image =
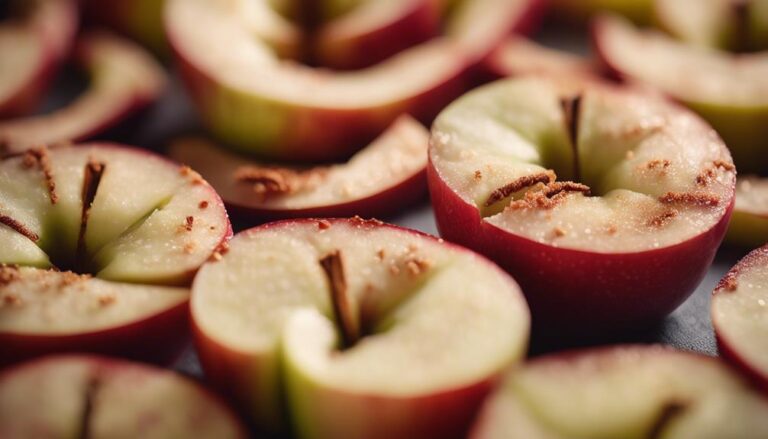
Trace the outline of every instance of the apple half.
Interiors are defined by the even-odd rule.
[[[203,265],[192,286],[191,313],[198,352],[207,378],[235,399],[262,430],[284,429],[287,417],[297,438],[430,438],[463,437],[475,412],[502,370],[525,355],[530,317],[518,284],[491,262],[471,252],[419,232],[356,217],[351,219],[310,219],[275,222],[236,234],[222,260]]]
[[[470,439],[501,439],[524,438],[528,439],[605,438],[686,438],[709,439],[732,438],[755,439],[768,437],[768,401],[717,359],[660,346],[619,346],[555,354],[535,359],[511,372],[496,392],[487,402],[473,429]]]
[[[9,3],[21,10],[23,16],[4,22],[0,26],[0,118],[12,117],[26,114],[34,110],[48,86],[52,77],[67,54],[77,32],[78,20],[77,6],[75,0],[29,0]]]
[[[0,121],[0,154],[13,154],[42,145],[52,145],[88,139],[114,126],[119,122],[145,108],[159,97],[165,85],[165,74],[161,66],[147,53],[133,43],[105,33],[94,33],[81,37],[77,45],[77,53],[84,68],[92,76],[89,89],[67,106],[48,114]]]
[[[187,333],[188,289],[170,286],[187,286],[199,266],[215,253],[232,233],[223,204],[213,189],[196,173],[149,152],[108,144],[87,144],[53,149],[35,149],[0,161],[0,335],[0,360],[9,362],[53,352],[68,351],[89,351],[162,361],[172,358],[183,344]]]
[[[188,88],[204,123],[215,136],[241,151],[273,158],[296,160],[330,160],[346,158],[378,135],[400,115],[406,113],[428,122],[440,109],[463,91],[467,83],[466,71],[495,47],[503,36],[521,21],[527,21],[535,0],[487,0],[466,2],[448,24],[447,37],[437,38],[403,51],[372,67],[352,72],[335,72],[303,66],[293,61],[278,58],[268,42],[285,33],[278,15],[262,2],[207,0],[169,0],[165,12],[165,22],[169,40]],[[485,26],[478,26],[478,21],[486,19]]]
[[[99,438],[136,437],[175,438],[190,437],[231,439],[248,437],[245,427],[219,398],[195,382],[174,372],[135,363],[101,357],[78,355],[48,357],[16,366],[0,372],[0,438]]]
[[[453,103],[439,115],[433,126],[429,153],[428,182],[438,227],[443,238],[468,247],[492,259],[519,281],[528,299],[534,318],[535,334],[561,337],[637,328],[659,320],[683,302],[703,278],[724,235],[734,202],[735,169],[727,149],[715,132],[693,113],[650,95],[605,84],[558,81],[530,77],[499,81],[472,91]]]
[[[763,139],[768,136],[768,52],[749,54],[733,54],[682,43],[655,31],[641,31],[621,18],[606,16],[596,20],[593,31],[596,50],[603,64],[613,73],[623,79],[641,83],[655,88],[697,112],[715,128],[728,146],[740,171],[745,172],[760,172],[768,168],[768,157],[763,151]]]
[[[737,263],[725,276],[714,290],[711,307],[711,316],[721,354],[735,364],[764,389],[768,390],[768,343],[765,338],[768,333],[768,247],[764,246],[753,251]]]
[[[485,62],[485,67],[494,79],[511,76],[542,75],[567,78],[571,80],[580,80],[593,81],[600,80],[596,67],[590,60],[571,53],[546,47],[534,41],[521,37],[509,37]]]
[[[357,153],[347,163],[309,167],[288,167],[262,163],[237,155],[203,139],[182,139],[173,143],[168,152],[173,159],[197,169],[223,198],[230,212],[262,221],[294,217],[347,217],[355,215],[370,217],[390,215],[401,209],[425,198],[427,192],[426,183],[427,149],[430,135],[423,126],[408,116],[403,116],[372,143]]]

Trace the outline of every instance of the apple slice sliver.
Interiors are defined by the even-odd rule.
[[[96,33],[82,37],[78,44],[78,50],[81,60],[91,77],[91,84],[88,90],[68,106],[49,114],[0,122],[0,141],[6,153],[18,153],[30,147],[82,140],[100,133],[152,102],[160,94],[166,77],[161,68],[150,55],[134,44],[105,33]]]
[[[612,348],[552,355],[536,359],[519,369],[510,373],[505,383],[487,403],[473,431],[472,439],[497,439],[521,437],[539,439],[584,437],[595,438],[655,438],[659,437],[724,438],[760,438],[768,434],[768,402],[717,359],[655,346],[622,346]]]
[[[733,214],[726,237],[726,241],[733,244],[749,248],[755,248],[768,242],[768,179],[752,175],[738,176],[736,188],[736,200]]]
[[[520,37],[509,37],[486,61],[486,66],[495,77],[516,76],[531,74],[541,74],[573,78],[583,78],[587,80],[598,80],[596,68],[589,60],[570,53],[545,47],[533,41]]]
[[[168,151],[171,157],[196,169],[210,182],[230,207],[242,213],[264,218],[303,216],[317,216],[338,217],[357,215],[372,216],[390,213],[424,195],[426,189],[424,175],[427,159],[428,133],[419,123],[405,116],[395,121],[390,128],[346,163],[307,169],[270,166],[233,154],[203,140],[181,140],[174,143]],[[264,193],[265,184],[255,187],[256,183],[244,178],[243,171],[261,172],[266,179],[271,175],[277,188]]]
[[[732,360],[768,390],[768,248],[762,246],[745,257],[726,275],[714,291],[711,314],[721,352],[725,356]]]

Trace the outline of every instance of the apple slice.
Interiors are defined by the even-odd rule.
[[[78,17],[76,3],[71,0],[34,0],[26,2],[14,2],[27,16],[17,20],[6,22],[0,25],[0,118],[16,116],[28,113],[34,109],[47,88],[51,78],[66,55],[77,31]]]
[[[768,247],[764,246],[751,252],[726,274],[714,291],[711,307],[711,314],[721,354],[743,370],[763,388],[768,390],[768,345],[766,337],[768,333]]]
[[[632,20],[635,22],[645,24],[651,22],[653,17],[653,0],[549,0],[550,8],[552,14],[563,20],[576,23],[587,23],[592,17],[601,13],[609,12],[619,14]]]
[[[606,330],[633,329],[658,320],[676,308],[695,289],[705,273],[724,235],[733,205],[735,172],[728,150],[712,129],[690,112],[650,95],[595,83],[563,83],[545,79],[523,78],[499,81],[466,94],[441,113],[433,126],[427,173],[432,202],[441,236],[477,251],[500,264],[520,282],[528,298],[538,334],[596,334]]]
[[[169,371],[129,362],[93,356],[72,355],[68,356],[54,356],[20,365],[0,373],[0,436],[6,438],[56,437],[61,438],[153,437],[158,438],[188,437],[215,438],[248,438],[245,427],[219,398],[191,380]]]
[[[470,437],[476,439],[527,438],[531,439],[582,438],[755,438],[768,437],[768,401],[753,390],[727,367],[714,358],[658,346],[621,346],[556,354],[535,359],[509,375],[504,383],[485,405]]]
[[[421,233],[355,217],[351,219],[282,221],[242,232],[232,239],[228,252],[220,261],[203,265],[193,284],[191,307],[196,344],[206,375],[220,388],[231,394],[262,429],[275,430],[290,418],[293,430],[300,438],[385,438],[462,437],[476,410],[499,373],[525,353],[529,322],[527,307],[515,282],[490,262],[473,253]]]
[[[161,288],[157,285],[187,285],[197,269],[232,234],[223,204],[212,188],[196,173],[148,152],[107,144],[92,144],[54,149],[36,149],[0,161],[0,264],[5,264],[0,272],[0,359],[12,361],[56,351],[87,350],[163,361],[177,352],[173,347],[181,346],[187,326],[187,290]]]
[[[560,77],[565,77],[576,80],[581,79],[589,81],[600,80],[595,67],[588,59],[566,52],[545,47],[531,40],[521,37],[511,37],[487,59],[485,64],[486,68],[494,79],[508,76],[541,75]]]
[[[283,167],[259,163],[226,151],[207,141],[200,139],[179,140],[170,147],[169,154],[173,159],[199,170],[223,198],[230,211],[261,220],[310,216],[344,217],[356,215],[375,216],[386,215],[424,198],[426,194],[426,180],[425,175],[429,134],[420,124],[407,116],[403,116],[376,140],[343,164],[307,168]]]
[[[106,130],[155,101],[162,91],[165,83],[165,74],[161,66],[140,48],[132,43],[104,33],[95,33],[82,37],[77,47],[82,63],[91,76],[91,87],[68,106],[49,114],[0,122],[0,146],[5,154],[21,152],[32,147],[78,141],[92,137]]]
[[[763,152],[763,140],[768,134],[768,53],[735,55],[706,48],[699,48],[675,41],[655,31],[640,31],[624,20],[614,17],[603,17],[596,21],[594,28],[594,38],[596,49],[603,63],[622,78],[652,86],[696,111],[716,129],[728,146],[740,171],[749,172],[759,172],[768,166],[768,157]]]
[[[748,248],[755,248],[768,242],[768,179],[752,175],[738,177],[736,188],[736,200],[733,215],[731,219],[726,237],[726,242]]]

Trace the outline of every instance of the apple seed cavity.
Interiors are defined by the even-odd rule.
[[[103,175],[106,165],[90,158],[85,166],[82,191],[81,193],[82,205],[81,222],[77,246],[76,261],[75,263],[78,269],[82,269],[85,263],[86,246],[85,239],[88,221],[90,215],[90,211]]]

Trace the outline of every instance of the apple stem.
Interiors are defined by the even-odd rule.
[[[81,191],[82,205],[81,222],[77,246],[76,266],[80,269],[85,265],[85,258],[86,248],[85,237],[91,208],[106,167],[105,163],[97,162],[91,159],[87,163],[85,167],[82,192]]]
[[[580,180],[580,162],[578,152],[578,145],[579,125],[581,114],[582,95],[578,94],[573,96],[560,99],[560,104],[562,109],[568,137],[573,151],[574,161],[573,179],[577,181]]]
[[[92,376],[89,380],[85,389],[85,395],[83,407],[80,418],[80,428],[78,437],[81,439],[89,439],[91,436],[91,423],[90,421],[93,416],[94,408],[94,401],[97,393],[101,386],[101,380],[96,376]]]
[[[35,242],[39,240],[39,236],[21,223],[13,218],[9,216],[0,214],[0,223],[8,227],[32,241]]]
[[[342,349],[346,349],[352,347],[359,340],[360,334],[357,326],[354,321],[347,291],[347,287],[341,253],[339,250],[336,250],[322,258],[319,262],[328,280],[330,291],[330,296],[335,318],[340,330],[342,342]]]
[[[650,439],[657,439],[663,436],[664,430],[674,418],[678,417],[687,409],[688,405],[687,403],[679,401],[668,401],[662,408],[660,413],[655,422],[652,426],[647,437]]]
[[[521,190],[535,185],[539,183],[546,184],[552,183],[556,178],[555,174],[551,169],[537,174],[528,175],[518,178],[511,182],[493,191],[485,203],[485,207],[488,207]]]

